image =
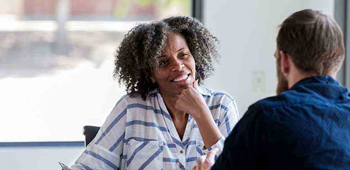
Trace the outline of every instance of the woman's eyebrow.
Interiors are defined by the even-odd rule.
[[[176,51],[178,52],[182,50],[186,48],[184,47],[181,48]]]
[[[158,58],[169,57],[166,55],[161,55],[156,58]],[[186,49],[188,49],[184,47],[181,48],[176,51],[178,52],[182,50]]]

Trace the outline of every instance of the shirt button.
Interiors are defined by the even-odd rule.
[[[184,153],[182,149],[180,152],[182,155]]]
[[[181,167],[179,168],[184,169],[184,166],[182,165],[179,166]]]

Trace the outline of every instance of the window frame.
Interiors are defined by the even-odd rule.
[[[350,19],[350,4],[348,0],[335,0],[334,3],[334,17],[336,21],[340,26],[343,32],[344,37],[345,55],[346,56],[343,64],[341,69],[340,69],[338,73],[337,78],[340,82],[340,83],[348,88],[350,88],[350,59],[348,58],[350,55],[350,43],[347,42],[350,42],[350,21],[347,19]]]

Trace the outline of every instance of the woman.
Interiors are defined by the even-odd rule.
[[[211,90],[201,85],[200,81],[208,77],[213,72],[213,61],[218,58],[216,46],[216,38],[197,20],[187,17],[172,17],[160,21],[148,24],[142,24],[132,29],[125,37],[120,46],[116,56],[115,65],[115,76],[126,86],[127,94],[118,102],[95,138],[88,146],[72,168],[77,169],[81,168],[86,169],[191,169],[196,163],[196,159],[215,147],[222,151],[224,140],[238,120],[238,114],[234,100],[228,94]]]

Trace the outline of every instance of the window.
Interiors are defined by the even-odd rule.
[[[83,125],[102,125],[105,119],[121,96],[125,94],[124,87],[120,86],[113,78],[114,60],[114,54],[125,33],[138,23],[146,22],[173,15],[191,15],[192,0],[52,0],[0,0],[0,111],[1,116],[0,125],[1,132],[0,141],[5,142],[48,141],[78,141],[83,139],[82,130]]]

